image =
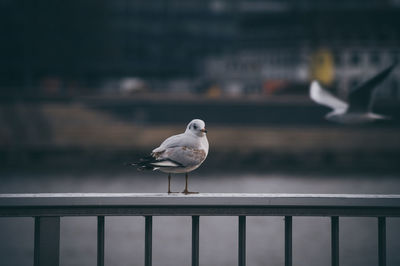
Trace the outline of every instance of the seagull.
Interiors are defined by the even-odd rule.
[[[131,164],[138,167],[137,170],[157,170],[168,173],[168,194],[177,192],[171,192],[170,185],[172,173],[185,173],[185,188],[183,192],[185,194],[199,193],[197,192],[190,192],[188,189],[188,173],[198,168],[204,161],[208,155],[209,145],[206,135],[207,132],[204,121],[199,119],[194,119],[188,124],[184,133],[172,136],[168,138],[158,147],[152,150],[150,156],[141,159],[137,162]]]
[[[396,65],[398,63],[394,63],[370,79],[351,90],[348,98],[348,102],[345,102],[331,94],[330,92],[321,87],[319,83],[315,80],[311,83],[310,90],[310,98],[319,104],[327,106],[333,109],[333,110],[325,116],[326,119],[335,122],[346,124],[361,124],[376,121],[374,120],[390,119],[389,117],[374,113],[371,110],[373,102],[374,91],[377,85],[379,85],[390,73]]]

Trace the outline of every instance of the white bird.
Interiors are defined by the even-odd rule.
[[[137,166],[139,170],[157,170],[168,173],[168,193],[171,193],[170,187],[171,173],[185,173],[185,188],[183,192],[186,194],[198,192],[190,192],[188,189],[188,173],[198,168],[204,161],[208,155],[209,145],[206,135],[205,122],[199,119],[194,119],[188,124],[185,132],[181,134],[175,135],[168,138],[158,147],[153,150],[150,156],[140,159],[139,162],[133,163],[132,165]]]
[[[317,81],[312,81],[310,88],[310,95],[311,99],[318,103],[329,107],[334,110],[325,116],[326,119],[335,122],[346,124],[361,124],[383,119],[391,119],[388,117],[373,113],[371,109],[372,107],[374,94],[373,93],[377,85],[379,85],[390,73],[396,65],[396,62],[389,67],[385,69],[367,81],[351,90],[348,98],[348,102],[345,102],[331,94],[330,92],[321,87]]]

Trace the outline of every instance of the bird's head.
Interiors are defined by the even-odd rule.
[[[194,119],[188,124],[185,132],[188,132],[200,137],[205,135],[207,132],[207,130],[205,128],[205,122],[202,120],[198,119]]]

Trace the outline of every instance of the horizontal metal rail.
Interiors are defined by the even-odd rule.
[[[104,240],[105,216],[145,216],[145,266],[152,266],[152,234],[153,216],[192,216],[192,266],[199,266],[199,238],[200,216],[238,216],[238,266],[246,266],[246,216],[285,216],[285,266],[292,266],[292,230],[293,216],[329,216],[331,220],[331,266],[339,265],[339,216],[362,217],[377,217],[378,231],[378,248],[379,266],[386,266],[386,217],[400,217],[400,195],[360,195],[338,194],[200,194],[187,195],[179,194],[138,194],[128,193],[122,194],[82,193],[59,193],[57,194],[0,194],[0,217],[35,217],[35,233],[34,266],[55,266],[59,265],[60,217],[65,216],[97,216],[98,222],[97,253],[97,266],[104,266]]]
[[[176,215],[181,216],[268,216],[376,216],[389,217],[400,216],[400,195],[359,195],[337,194],[251,194],[209,193],[186,195],[181,194],[125,193],[56,193],[52,194],[0,194],[0,216],[24,217],[41,216],[126,216],[133,215],[156,216],[161,215],[172,216]]]

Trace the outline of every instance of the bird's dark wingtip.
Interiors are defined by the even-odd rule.
[[[137,161],[132,163],[125,163],[126,166],[130,166],[137,167],[135,168],[139,171],[148,170],[154,170],[154,166],[151,165],[152,162],[154,162],[155,158],[150,155],[150,156],[145,157],[141,158]]]

